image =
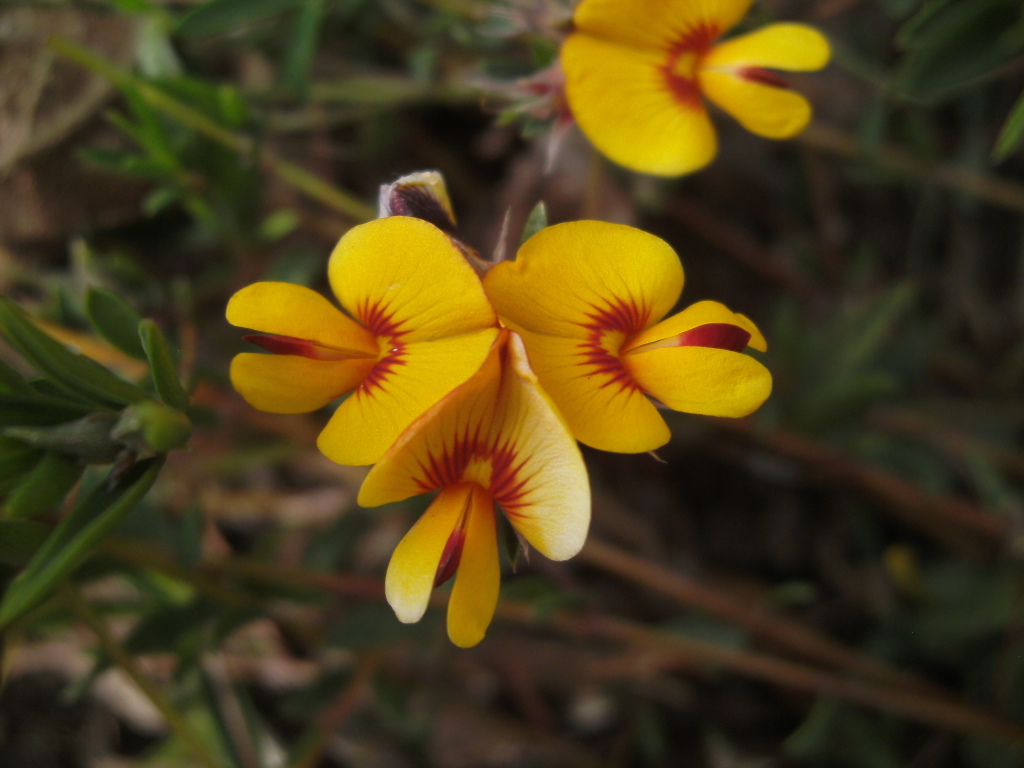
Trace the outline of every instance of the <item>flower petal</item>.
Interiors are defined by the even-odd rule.
[[[228,322],[234,325],[267,333],[311,341],[333,349],[374,356],[378,355],[378,344],[368,331],[336,308],[320,294],[306,287],[282,282],[258,282],[239,290],[229,301],[226,312]]]
[[[687,36],[704,30],[713,39],[736,24],[748,11],[753,0],[689,0],[673,2],[669,0],[585,0],[577,6],[573,21],[576,29],[607,40],[644,48],[668,48]]]
[[[792,90],[743,78],[736,72],[703,69],[699,77],[701,88],[707,97],[722,109],[730,114],[746,129],[763,137],[777,139],[789,138],[799,133],[805,128],[811,117],[811,106],[803,96]]]
[[[626,453],[638,453],[653,450],[667,443],[670,438],[670,431],[656,408],[632,379],[630,372],[616,357],[610,356],[601,364],[593,362],[590,352],[578,339],[565,339],[522,331],[521,334],[529,356],[530,364],[543,387],[557,407],[577,440],[589,446],[602,450]]]
[[[339,361],[322,361],[300,356],[247,353],[241,353],[231,361],[230,375],[233,386],[251,406],[262,411],[285,414],[306,413],[316,410],[358,386],[374,363],[373,360],[359,359]]]
[[[328,267],[330,283],[342,306],[378,337],[399,337],[406,343],[424,341],[466,334],[496,325],[496,317],[483,292],[479,278],[447,235],[429,222],[410,217],[392,216],[365,223],[348,231],[334,249]]]
[[[827,38],[812,27],[795,23],[780,23],[769,25],[750,33],[733,38],[716,45],[703,59],[704,68],[730,68],[759,67],[792,71],[811,71],[820,69],[827,65],[832,53]]]
[[[703,415],[734,417],[746,416],[756,410],[767,398],[771,390],[771,375],[763,365],[752,357],[737,352],[705,347],[685,346],[651,349],[624,356],[624,361],[638,383],[646,391],[674,410]]]
[[[485,277],[485,288],[498,313],[516,326],[531,331],[565,338],[586,339],[598,331],[614,331],[631,335],[651,325],[667,313],[679,298],[683,284],[683,269],[677,256],[669,245],[659,238],[628,226],[594,221],[579,221],[559,224],[543,229],[523,244],[515,261],[498,263]]]
[[[585,464],[570,432],[528,366],[522,344],[514,334],[505,333],[507,348],[499,342],[477,374],[413,423],[372,469],[360,490],[359,503],[367,507],[398,500],[439,487],[472,481],[485,488],[529,542],[548,558],[561,560],[573,556],[582,546],[589,525],[590,497]]]
[[[362,465],[374,463],[412,422],[444,396],[475,373],[486,358],[498,333],[496,327],[452,338],[397,345],[369,372],[361,385],[340,405],[318,438],[318,447],[329,458],[341,464]]]
[[[490,495],[478,486],[473,484],[462,553],[448,605],[447,626],[449,637],[456,646],[466,648],[474,646],[482,640],[493,617],[498,600],[500,581],[500,568],[495,521],[494,503]]]
[[[468,509],[471,496],[471,485],[461,485],[444,489],[400,542],[392,555],[385,578],[386,597],[401,623],[415,623],[421,619],[428,605],[440,559],[449,538]]]
[[[582,131],[601,153],[620,165],[638,171],[657,175],[674,176],[694,171],[708,164],[717,152],[717,141],[713,127],[699,98],[695,83],[684,89],[673,88],[667,70],[668,52],[658,50],[640,50],[575,32],[564,42],[560,56],[566,79],[566,96],[571,110]]]
[[[631,339],[622,348],[622,353],[628,353],[645,345],[662,341],[703,325],[716,324],[727,324],[739,326],[752,335],[747,345],[762,352],[767,349],[764,337],[754,324],[744,316],[733,312],[720,303],[712,301],[700,301],[647,329]]]

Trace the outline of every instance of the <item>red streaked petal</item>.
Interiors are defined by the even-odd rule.
[[[266,412],[286,414],[305,413],[316,410],[357,387],[373,364],[373,360],[357,359],[333,361],[312,359],[303,356],[241,353],[231,361],[230,375],[233,386],[251,406]]]
[[[704,325],[718,325],[722,324],[736,326],[750,334],[748,345],[760,351],[766,351],[766,344],[763,336],[754,324],[743,315],[733,312],[722,304],[712,301],[702,301],[694,304],[656,324],[627,340],[621,349],[621,353],[628,354],[643,348],[651,349],[656,342],[660,346],[681,346],[671,340],[687,332]],[[716,344],[694,344],[698,346],[729,348],[733,347]],[[738,341],[739,333],[734,336]]]
[[[317,360],[328,360],[373,359],[373,355],[358,350],[338,349],[330,347],[308,340],[288,336],[268,334],[251,334],[243,337],[243,339],[275,354],[290,355],[296,355]]]
[[[449,637],[456,646],[466,648],[474,646],[482,640],[493,617],[499,597],[500,567],[497,543],[494,503],[489,494],[478,486],[473,485],[465,527],[465,542],[448,605],[447,626]]]
[[[686,330],[675,336],[634,348],[625,354],[633,354],[659,348],[692,346],[714,348],[740,352],[747,347],[751,338],[751,332],[739,326],[727,323],[710,323]]]
[[[463,520],[453,531],[445,545],[437,570],[434,582],[435,587],[442,585],[455,574],[459,564],[466,537],[465,523]]]

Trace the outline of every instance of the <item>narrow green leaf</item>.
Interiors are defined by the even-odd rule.
[[[1022,92],[1001,129],[992,153],[992,160],[996,163],[1002,162],[1019,148],[1024,139],[1024,92]]]
[[[290,90],[303,96],[307,93],[310,69],[315,53],[324,11],[324,0],[308,0],[303,5],[294,23],[283,68],[283,82]]]
[[[55,508],[76,483],[83,472],[84,466],[72,457],[53,451],[48,451],[43,457],[10,494],[5,505],[5,512],[8,517],[34,517]]]
[[[145,360],[146,356],[138,332],[138,326],[142,319],[140,315],[120,297],[106,289],[91,288],[85,296],[85,312],[90,322],[99,335],[119,350],[137,359]]]
[[[78,419],[86,415],[93,409],[89,406],[81,405],[70,401],[35,393],[30,390],[30,394],[21,395],[0,393],[0,428],[13,425],[36,426],[53,425]]]
[[[162,465],[162,460],[156,459],[139,463],[129,471],[111,488],[104,481],[73,508],[33,557],[26,567],[10,585],[0,604],[0,627],[6,626],[45,599],[81,562],[97,543],[132,510],[153,485]]]
[[[42,451],[32,447],[19,440],[0,435],[0,494],[5,494],[18,485],[26,473],[30,472],[43,455]]]
[[[142,389],[118,377],[96,362],[80,354],[73,352],[38,328],[24,312],[8,299],[0,299],[0,331],[9,344],[29,362],[63,389],[83,397],[94,403],[105,405],[123,406],[145,398],[146,394]]]
[[[535,234],[548,226],[548,218],[545,203],[540,200],[532,210],[527,220],[523,230],[520,242],[521,244],[532,237]]]
[[[52,530],[50,526],[30,520],[0,520],[0,564],[19,567],[28,562],[37,550],[41,547]]]
[[[234,31],[243,26],[251,24],[300,5],[304,0],[209,0],[184,17],[178,27],[177,33],[189,37],[205,37]]]
[[[27,380],[19,373],[6,363],[0,360],[0,395],[5,394],[22,394],[29,393],[33,390]]]
[[[188,406],[188,396],[178,377],[175,364],[163,334],[153,320],[142,320],[138,327],[138,332],[151,368],[151,373],[157,393],[163,402],[174,409],[183,410]]]

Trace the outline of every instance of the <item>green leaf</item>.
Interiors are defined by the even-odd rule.
[[[94,410],[91,406],[36,392],[31,389],[25,395],[0,393],[0,428],[13,425],[36,426],[53,425],[79,419]]]
[[[139,463],[118,480],[111,488],[107,482],[102,482],[73,508],[33,557],[23,572],[11,583],[0,604],[0,627],[6,626],[45,599],[81,562],[103,537],[119,523],[135,506],[150,489],[162,466],[162,460],[156,459]]]
[[[43,455],[42,451],[32,447],[19,440],[0,435],[0,494],[5,494],[18,485],[26,473],[30,472]]]
[[[183,410],[187,407],[189,398],[178,377],[175,364],[164,336],[154,321],[146,319],[138,325],[138,332],[151,368],[151,373],[157,393],[163,402],[174,409]]]
[[[308,0],[302,6],[294,24],[283,69],[284,84],[292,91],[304,96],[308,90],[308,83],[311,65],[316,51],[316,45],[322,23],[324,7],[324,0]]]
[[[91,288],[85,296],[85,312],[90,322],[99,335],[116,348],[136,359],[145,360],[146,356],[138,332],[138,327],[143,318],[120,297],[105,289]]]
[[[531,238],[535,234],[548,226],[548,218],[545,203],[540,200],[532,210],[527,220],[522,233],[520,244]]]
[[[6,363],[0,360],[0,395],[7,394],[24,394],[33,392],[31,386],[25,378],[10,366]]]
[[[0,299],[0,332],[10,345],[35,367],[63,389],[97,404],[120,407],[147,397],[142,389],[118,377],[96,362],[69,349],[39,329],[24,312],[8,299]]]
[[[185,37],[204,37],[235,31],[240,28],[301,5],[305,0],[210,0],[185,16],[179,25],[177,32]]]
[[[83,472],[84,466],[72,457],[53,451],[48,451],[36,465],[10,494],[5,505],[5,512],[8,517],[34,517],[55,508],[76,483]]]
[[[1012,109],[997,138],[992,154],[993,162],[998,163],[1003,161],[1019,148],[1024,138],[1024,93],[1023,91]]]
[[[29,561],[36,551],[41,547],[52,530],[50,526],[30,520],[0,520],[0,563],[6,565],[20,567]]]

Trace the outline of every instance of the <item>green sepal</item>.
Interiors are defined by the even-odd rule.
[[[146,354],[139,337],[138,328],[142,318],[136,311],[117,295],[105,289],[91,288],[86,294],[84,304],[86,314],[97,333],[117,349],[136,359],[145,360]]]
[[[0,299],[0,331],[9,344],[29,362],[63,389],[100,405],[122,406],[146,398],[146,393],[142,389],[118,377],[96,362],[69,349],[38,328],[24,312],[8,299]]]
[[[34,517],[54,509],[80,478],[85,466],[81,463],[68,455],[49,450],[14,490],[10,494],[5,505],[5,514],[9,517]]]
[[[35,448],[59,452],[90,464],[103,464],[112,462],[125,447],[110,435],[121,416],[113,411],[96,411],[76,420],[52,426],[11,426],[0,430],[0,434],[20,441]]]
[[[64,578],[74,570],[104,536],[112,530],[149,490],[158,475],[163,463],[160,458],[136,464],[114,483],[102,482],[73,508],[33,557],[27,566],[11,583],[0,604],[0,627],[5,627],[48,597]]]
[[[192,423],[182,412],[152,400],[148,400],[127,407],[111,430],[110,435],[115,441],[138,454],[145,455],[163,454],[173,450],[184,448],[192,434]]]
[[[139,323],[138,330],[140,339],[151,368],[151,374],[157,394],[165,404],[180,411],[188,407],[188,395],[178,377],[175,364],[163,334],[154,321],[146,319]]]

